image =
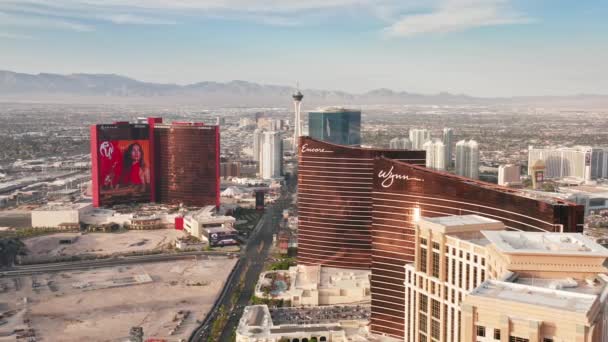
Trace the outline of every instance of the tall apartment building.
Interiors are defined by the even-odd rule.
[[[256,161],[260,162],[261,160],[261,155],[263,140],[263,133],[264,131],[258,128],[256,128],[253,133],[253,160]]]
[[[392,149],[397,149],[410,150],[412,149],[412,145],[411,141],[407,138],[400,138],[396,137],[396,138],[391,139],[389,143],[389,148]]]
[[[437,139],[428,141],[422,146],[426,152],[426,167],[436,170],[446,170],[447,166],[446,161],[446,155],[445,151],[447,147],[444,144],[441,140]]]
[[[422,150],[424,149],[424,145],[427,141],[431,140],[430,133],[431,132],[426,129],[410,129],[409,134],[409,140],[411,141],[413,150]]]
[[[283,153],[282,140],[280,134],[275,131],[263,132],[263,142],[261,148],[261,177],[265,179],[277,178],[282,176],[283,172]]]
[[[416,225],[416,256],[414,262],[405,266],[406,278],[405,321],[406,331],[405,340],[413,342],[431,341],[442,342],[518,342],[579,341],[583,342],[608,341],[606,295],[608,291],[608,278],[604,264],[608,255],[608,250],[580,234],[506,231],[502,222],[474,215],[421,218]]]
[[[452,160],[454,140],[454,132],[452,128],[444,128],[443,130],[442,137],[442,141],[445,146],[445,164],[446,168],[450,168],[452,165]]]
[[[457,175],[473,179],[479,179],[479,152],[478,143],[473,140],[465,141],[467,140],[460,140],[456,145],[456,152],[455,169]]]
[[[564,147],[558,147],[536,148],[530,145],[529,150],[528,164],[529,172],[531,176],[531,168],[538,160],[542,160],[546,164],[545,179],[555,179],[572,178],[583,181],[602,178],[608,178],[608,148],[595,148],[588,146]]]

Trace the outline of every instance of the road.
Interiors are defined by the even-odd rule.
[[[184,259],[190,259],[205,256],[227,256],[234,253],[226,252],[200,251],[198,252],[188,252],[169,254],[157,254],[138,256],[121,257],[104,259],[69,262],[30,265],[14,267],[0,271],[0,276],[6,277],[25,276],[42,273],[58,272],[89,269],[133,264],[137,264],[151,262],[159,262]]]
[[[241,292],[234,310],[228,313],[230,316],[219,341],[230,341],[232,333],[237,326],[243,311],[244,306],[248,304],[254,292],[254,288],[262,271],[273,241],[273,234],[277,232],[283,209],[287,208],[288,201],[283,195],[275,204],[266,208],[266,212],[261,219],[254,233],[252,233],[245,249],[241,254],[240,261],[237,265],[234,274],[234,280],[226,284],[225,291],[221,296],[217,304],[208,315],[202,327],[193,333],[189,341],[192,342],[198,342],[207,341],[213,320],[217,316],[219,308],[223,306],[228,309],[231,304],[231,299],[233,295],[238,289],[239,281],[244,273],[244,287]]]

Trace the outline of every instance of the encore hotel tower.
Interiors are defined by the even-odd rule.
[[[374,160],[381,155],[414,164],[425,165],[425,151],[389,150],[380,150],[341,146],[313,139],[309,137],[301,137],[299,145],[298,192],[298,263],[304,265],[321,265],[333,267],[371,269],[371,239],[373,175]]]
[[[364,153],[365,149],[338,146],[303,138],[300,151],[298,198],[300,222],[298,262],[304,264],[318,264],[338,267],[371,268],[372,313],[371,326],[373,333],[404,339],[405,295],[405,265],[414,262],[415,224],[420,217],[430,217],[475,214],[501,221],[511,230],[565,232],[582,232],[583,207],[555,199],[526,197],[522,192],[433,170],[402,160],[389,159],[391,153]]]

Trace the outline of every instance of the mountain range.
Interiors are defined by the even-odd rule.
[[[294,87],[275,85],[267,85],[237,80],[224,83],[207,81],[184,85],[144,82],[114,74],[87,74],[81,73],[65,75],[48,73],[30,74],[0,70],[0,101],[33,102],[87,103],[148,104],[195,104],[217,106],[284,106],[290,103]],[[338,105],[393,104],[447,105],[502,104],[541,104],[587,105],[592,104],[601,106],[608,105],[608,96],[598,95],[585,95],[541,97],[483,98],[445,93],[427,95],[395,91],[384,88],[357,94],[332,90],[304,89],[305,101],[313,105],[323,105],[334,104]]]

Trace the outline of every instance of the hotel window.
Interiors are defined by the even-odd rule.
[[[466,259],[467,261],[470,260],[470,253],[467,252],[466,255]]]
[[[447,256],[447,254],[445,254],[444,257],[444,281],[448,281],[449,275],[449,259]]]
[[[529,342],[529,339],[525,338],[510,336],[509,337],[509,342]]]
[[[484,267],[485,265],[485,258],[481,258],[481,263]]]
[[[428,298],[426,295],[420,294],[419,297],[419,310],[422,312],[428,312]]]
[[[455,310],[453,308],[449,310],[451,310],[450,321],[450,332],[451,340],[454,341],[456,340],[455,336],[455,328],[454,324],[455,322],[454,318],[455,314]]]
[[[465,288],[466,289],[468,290],[470,287],[470,278],[469,280],[470,272],[470,267],[467,263],[466,265],[466,269],[465,280],[466,285]]]
[[[440,255],[436,252],[432,252],[432,276],[436,278],[439,278]]]
[[[458,287],[461,288],[462,288],[463,269],[463,264],[460,260],[459,262],[458,279]]]
[[[440,319],[441,318],[440,313],[441,315],[440,308],[440,304],[438,300],[432,299],[431,302],[431,311],[432,317]]]
[[[436,242],[434,242],[432,243],[433,249],[440,250],[440,244]]]
[[[426,246],[427,244],[427,239],[423,238],[420,239],[420,244]]]
[[[473,288],[476,288],[477,286],[477,267],[474,266],[473,269]]]
[[[452,275],[451,276],[451,283],[452,285],[456,285],[456,261],[457,260],[453,259],[451,261],[452,266],[451,271]]]
[[[500,329],[494,329],[494,339],[496,340],[500,340],[501,338],[501,333]]]
[[[481,280],[482,282],[486,280],[485,277],[485,270],[482,269],[481,272]]]
[[[426,342],[427,340],[426,335],[422,334],[419,334],[419,342]]]
[[[423,314],[420,314],[419,317],[419,331],[423,332],[427,332],[427,316]]]
[[[477,326],[477,336],[480,337],[485,337],[486,335],[486,331],[484,326]]]
[[[438,340],[440,337],[440,331],[441,331],[439,322],[435,320],[432,320],[431,323],[431,337]]]
[[[421,272],[427,272],[427,251],[425,248],[421,248],[420,250],[420,254],[419,267]]]
[[[478,259],[477,255],[474,255],[473,260],[476,264],[478,260]]]
[[[543,342],[552,342],[554,341],[553,338],[543,338]]]

